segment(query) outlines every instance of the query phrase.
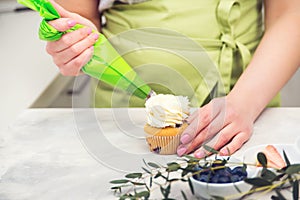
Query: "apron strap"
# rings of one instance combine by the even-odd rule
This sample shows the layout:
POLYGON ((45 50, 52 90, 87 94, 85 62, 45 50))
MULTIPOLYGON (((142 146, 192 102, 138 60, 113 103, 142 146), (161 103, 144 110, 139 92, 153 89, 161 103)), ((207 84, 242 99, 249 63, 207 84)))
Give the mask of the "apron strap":
POLYGON ((234 37, 234 26, 239 20, 241 15, 240 4, 238 0, 220 0, 219 4, 217 8, 217 19, 219 23, 221 33, 220 40, 222 43, 221 51, 219 61, 219 68, 222 78, 223 83, 219 83, 218 86, 219 95, 226 95, 230 90, 231 75, 233 67, 233 55, 234 51, 238 51, 241 56, 242 61, 244 70, 249 63, 251 58, 251 54, 248 48, 234 37))

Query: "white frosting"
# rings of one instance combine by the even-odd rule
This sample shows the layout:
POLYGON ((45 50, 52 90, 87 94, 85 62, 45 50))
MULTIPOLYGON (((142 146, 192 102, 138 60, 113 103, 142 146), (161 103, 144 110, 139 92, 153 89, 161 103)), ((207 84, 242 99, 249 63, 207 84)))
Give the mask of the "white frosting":
POLYGON ((164 95, 165 94, 159 94, 154 96, 153 96, 147 100, 145 104, 147 115, 147 123, 151 126, 159 128, 163 128, 168 126, 175 127, 176 127, 176 124, 183 124, 183 120, 188 117, 190 108, 189 105, 189 101, 187 97, 180 96, 176 96, 168 94, 164 95))

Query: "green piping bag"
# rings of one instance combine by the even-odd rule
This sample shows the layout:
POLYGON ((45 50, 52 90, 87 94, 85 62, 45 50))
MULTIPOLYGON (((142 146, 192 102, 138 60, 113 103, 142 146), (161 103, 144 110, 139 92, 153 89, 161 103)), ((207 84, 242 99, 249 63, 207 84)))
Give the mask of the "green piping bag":
MULTIPOLYGON (((104 35, 99 33, 99 38, 94 45, 94 53, 92 58, 82 69, 83 72, 95 78, 117 87, 143 99, 149 98, 153 92, 149 86, 143 82, 136 73, 122 57, 118 53, 110 43, 104 35)), ((45 0, 18 0, 18 2, 33 10, 38 11, 43 18, 39 30, 39 35, 40 39, 48 41, 54 41, 59 40, 63 34, 85 27, 83 25, 77 24, 70 29, 64 32, 58 31, 46 22, 49 21, 60 18, 60 15, 54 7, 49 1, 45 0)))

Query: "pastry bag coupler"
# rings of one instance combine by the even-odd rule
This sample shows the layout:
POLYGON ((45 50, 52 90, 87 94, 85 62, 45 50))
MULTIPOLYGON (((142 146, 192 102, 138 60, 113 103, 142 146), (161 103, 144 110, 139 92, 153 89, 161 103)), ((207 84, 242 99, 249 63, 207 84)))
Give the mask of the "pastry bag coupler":
MULTIPOLYGON (((142 81, 136 73, 128 64, 118 53, 109 42, 104 35, 99 33, 99 38, 94 45, 94 53, 92 58, 82 69, 83 72, 93 77, 132 94, 141 98, 145 99, 150 96, 152 92, 150 87, 142 81)), ((48 21, 60 18, 60 15, 50 2, 46 0, 18 0, 18 2, 34 10, 39 12, 43 19, 40 25, 39 34, 40 39, 48 41, 55 41, 61 38, 63 34, 85 27, 83 25, 77 24, 69 30, 65 32, 60 32, 55 29, 46 22, 48 21)))

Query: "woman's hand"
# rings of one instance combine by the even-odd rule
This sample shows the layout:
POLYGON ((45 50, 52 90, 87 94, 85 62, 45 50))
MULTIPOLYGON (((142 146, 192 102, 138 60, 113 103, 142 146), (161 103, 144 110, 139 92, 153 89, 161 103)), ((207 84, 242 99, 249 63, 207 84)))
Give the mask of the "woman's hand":
POLYGON ((208 104, 194 112, 187 120, 189 125, 182 134, 181 141, 182 144, 178 147, 177 152, 179 156, 190 153, 195 150, 194 157, 201 158, 210 153, 205 151, 202 145, 208 143, 207 145, 215 149, 220 151, 220 155, 227 155, 231 154, 237 150, 250 138, 252 133, 254 120, 251 119, 247 113, 237 109, 237 107, 228 100, 228 97, 223 97, 214 99, 208 104))
POLYGON ((61 73, 66 76, 74 76, 79 75, 83 66, 92 58, 93 52, 93 45, 97 40, 99 36, 97 33, 92 33, 92 30, 97 30, 96 26, 92 22, 85 18, 84 18, 77 14, 69 12, 53 1, 51 1, 61 16, 59 19, 47 22, 52 26, 59 31, 65 31, 73 27, 78 23, 87 26, 84 28, 82 28, 75 31, 64 34, 58 41, 51 42, 47 42, 46 51, 52 56, 54 63, 58 66, 61 73))

